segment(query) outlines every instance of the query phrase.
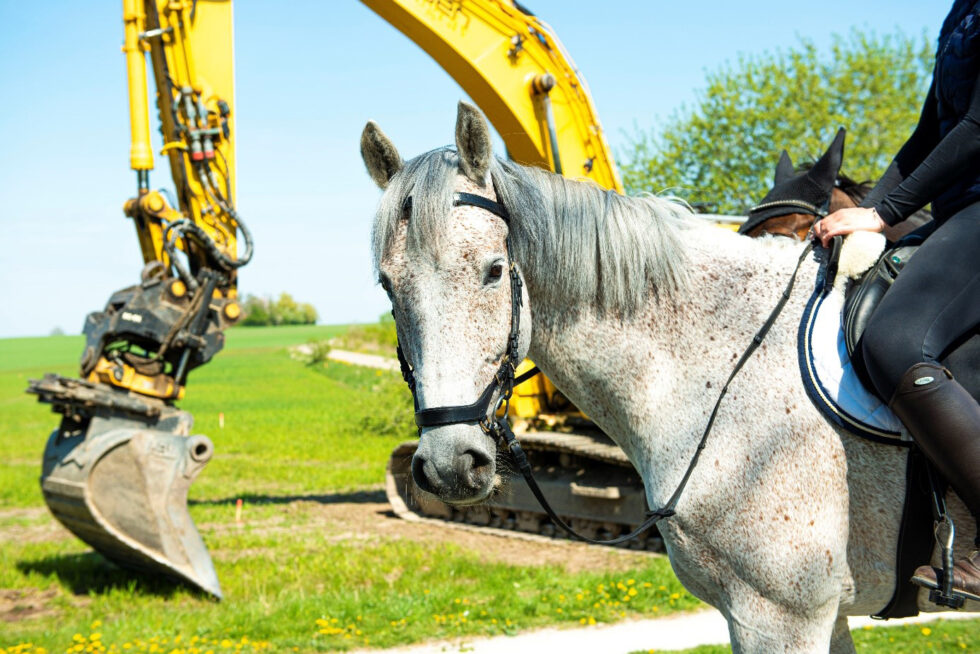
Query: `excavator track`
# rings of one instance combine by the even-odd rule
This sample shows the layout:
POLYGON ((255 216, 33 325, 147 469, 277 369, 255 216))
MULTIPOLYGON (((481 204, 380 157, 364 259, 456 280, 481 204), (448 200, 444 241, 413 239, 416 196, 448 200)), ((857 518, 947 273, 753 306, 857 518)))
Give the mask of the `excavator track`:
MULTIPOLYGON (((598 430, 572 433, 529 431, 518 436, 539 484, 558 515, 582 535, 598 539, 610 539, 628 533, 645 520, 647 508, 642 480, 621 449, 598 430)), ((499 489, 486 504, 472 507, 453 507, 418 491, 411 477, 411 459, 417 447, 417 441, 406 441, 394 449, 386 470, 386 494, 395 514, 404 519, 432 521, 510 536, 529 534, 552 538, 567 538, 564 532, 553 524, 541 508, 519 473, 498 460, 498 473, 503 478, 499 489)), ((651 552, 663 552, 663 542, 655 528, 633 540, 618 547, 651 552)))

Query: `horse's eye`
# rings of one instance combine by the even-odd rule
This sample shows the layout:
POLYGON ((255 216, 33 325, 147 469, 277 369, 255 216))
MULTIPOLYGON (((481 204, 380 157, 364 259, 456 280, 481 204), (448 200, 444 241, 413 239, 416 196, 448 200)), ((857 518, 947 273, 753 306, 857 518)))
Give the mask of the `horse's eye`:
POLYGON ((391 291, 390 282, 386 276, 383 275, 379 277, 379 282, 381 286, 386 293, 390 295, 391 291))
POLYGON ((503 271, 503 264, 498 262, 491 265, 488 271, 487 283, 497 282, 502 277, 503 271))

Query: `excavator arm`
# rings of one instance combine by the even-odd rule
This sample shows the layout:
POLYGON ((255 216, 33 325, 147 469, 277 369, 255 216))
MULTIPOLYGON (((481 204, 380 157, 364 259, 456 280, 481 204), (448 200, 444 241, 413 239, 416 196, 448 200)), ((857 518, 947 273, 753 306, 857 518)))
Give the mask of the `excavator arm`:
POLYGON ((144 262, 140 283, 113 293, 104 309, 87 315, 84 327, 86 342, 80 363, 80 380, 51 375, 32 381, 28 389, 64 417, 49 438, 43 458, 41 484, 45 501, 57 519, 94 548, 121 565, 178 576, 219 598, 222 592, 208 552, 186 509, 188 487, 210 458, 214 447, 204 435, 191 436, 192 416, 172 405, 183 393, 189 371, 208 362, 224 345, 223 331, 240 319, 236 271, 252 257, 252 239, 235 206, 234 98, 232 44, 232 8, 230 0, 123 0, 124 47, 128 80, 131 136, 130 165, 136 173, 136 195, 124 203, 123 211, 134 223, 144 262), (148 67, 151 72, 163 144, 161 155, 168 161, 176 198, 149 187, 154 163, 150 139, 148 67), (245 245, 238 254, 239 236, 245 245))
POLYGON ((232 13, 230 0, 200 3, 189 0, 123 0, 125 45, 128 78, 131 134, 130 165, 137 174, 137 195, 124 203, 124 213, 133 220, 145 264, 141 285, 115 293, 104 311, 89 315, 84 330, 88 339, 81 363, 82 378, 166 401, 181 398, 188 371, 210 360, 223 344, 223 330, 240 319, 236 287, 237 269, 249 261, 252 251, 251 236, 235 210, 235 169, 233 101, 232 13), (149 189, 149 176, 154 164, 150 141, 146 53, 152 70, 163 146, 176 192, 176 207, 159 191, 149 189), (237 253, 239 231, 246 242, 242 256, 237 253))

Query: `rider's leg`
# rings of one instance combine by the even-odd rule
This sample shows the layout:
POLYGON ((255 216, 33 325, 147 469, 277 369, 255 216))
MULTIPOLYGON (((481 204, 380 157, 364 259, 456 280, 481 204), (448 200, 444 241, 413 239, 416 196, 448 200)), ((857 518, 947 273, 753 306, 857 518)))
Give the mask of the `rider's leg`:
MULTIPOLYGON (((976 518, 980 517, 980 406, 960 384, 937 362, 954 342, 980 324, 980 204, 974 204, 955 215, 927 239, 879 305, 866 330, 863 352, 869 373, 880 395, 891 399, 890 405, 923 451, 947 479, 976 518)), ((956 564, 957 572, 954 583, 957 589, 980 598, 980 558, 975 553, 956 564)), ((930 568, 919 568, 915 581, 935 586, 935 572, 930 568)))

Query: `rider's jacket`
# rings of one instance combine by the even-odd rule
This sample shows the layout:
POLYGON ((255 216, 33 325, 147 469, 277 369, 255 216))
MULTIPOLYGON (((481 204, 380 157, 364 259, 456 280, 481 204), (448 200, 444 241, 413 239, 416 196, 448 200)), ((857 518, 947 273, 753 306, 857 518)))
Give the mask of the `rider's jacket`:
POLYGON ((888 225, 900 222, 931 201, 936 223, 943 222, 962 208, 980 200, 980 84, 976 83, 980 75, 980 0, 956 0, 940 31, 933 80, 917 127, 863 205, 875 207, 888 225))

